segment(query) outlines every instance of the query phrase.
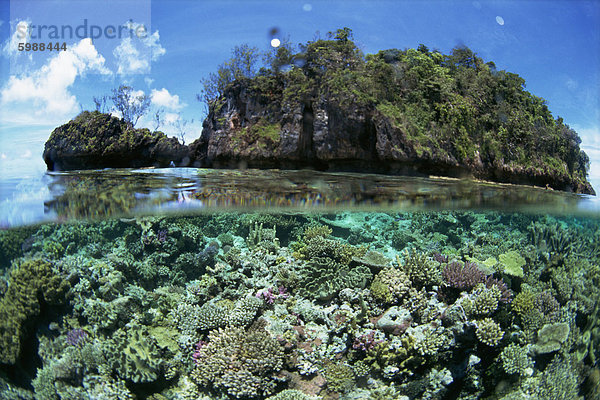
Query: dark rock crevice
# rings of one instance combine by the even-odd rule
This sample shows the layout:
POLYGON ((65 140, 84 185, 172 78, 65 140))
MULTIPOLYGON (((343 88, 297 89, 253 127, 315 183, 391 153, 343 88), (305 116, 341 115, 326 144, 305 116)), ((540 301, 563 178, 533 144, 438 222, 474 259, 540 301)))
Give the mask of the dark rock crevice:
POLYGON ((298 143, 298 156, 302 159, 306 160, 310 160, 314 157, 312 149, 313 144, 314 122, 314 117, 312 105, 310 102, 304 102, 302 109, 302 129, 299 136, 298 143))

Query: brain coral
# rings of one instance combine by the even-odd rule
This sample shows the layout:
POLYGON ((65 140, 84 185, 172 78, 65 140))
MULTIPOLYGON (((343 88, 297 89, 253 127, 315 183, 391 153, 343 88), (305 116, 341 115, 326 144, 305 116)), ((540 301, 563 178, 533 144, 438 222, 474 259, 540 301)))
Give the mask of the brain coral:
POLYGON ((271 393, 276 384, 274 376, 282 368, 284 356, 282 348, 265 330, 259 329, 247 331, 239 327, 229 327, 211 331, 208 336, 208 343, 197 350, 196 365, 191 377, 199 384, 203 386, 211 385, 215 388, 236 398, 265 396, 271 393))

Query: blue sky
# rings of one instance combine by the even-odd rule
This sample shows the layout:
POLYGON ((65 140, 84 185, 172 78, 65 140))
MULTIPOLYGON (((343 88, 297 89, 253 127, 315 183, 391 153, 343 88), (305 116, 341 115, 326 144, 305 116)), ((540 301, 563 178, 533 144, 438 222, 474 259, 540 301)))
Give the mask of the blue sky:
MULTIPOLYGON (((195 99, 201 88, 200 80, 229 57, 232 46, 245 43, 267 51, 271 37, 269 32, 277 27, 279 37, 289 37, 293 44, 312 40, 318 31, 323 38, 328 31, 347 26, 353 30, 355 41, 366 54, 383 49, 415 47, 421 43, 447 54, 456 45, 467 45, 486 61, 494 61, 497 67, 520 75, 527 81, 527 90, 547 100, 550 110, 579 132, 592 163, 591 180, 600 189, 600 1, 360 1, 356 0, 328 1, 307 0, 301 1, 148 1, 55 1, 0 1, 0 170, 5 175, 24 166, 37 173, 44 168, 41 157, 44 142, 54 127, 71 119, 82 109, 93 109, 92 97, 108 93, 123 82, 153 97, 153 107, 163 107, 170 121, 180 118, 188 120, 188 142, 200 135, 204 106, 195 99), (47 30, 43 42, 65 41, 69 49, 65 52, 17 52, 14 37, 18 24, 69 26, 74 29, 87 20, 88 29, 93 24, 103 29, 126 25, 133 30, 141 24, 147 29, 147 35, 120 38, 96 37, 92 41, 75 37, 51 41, 47 30)), ((173 126, 167 125, 160 129, 173 133, 173 126)), ((137 124, 152 126, 148 119, 137 124)))

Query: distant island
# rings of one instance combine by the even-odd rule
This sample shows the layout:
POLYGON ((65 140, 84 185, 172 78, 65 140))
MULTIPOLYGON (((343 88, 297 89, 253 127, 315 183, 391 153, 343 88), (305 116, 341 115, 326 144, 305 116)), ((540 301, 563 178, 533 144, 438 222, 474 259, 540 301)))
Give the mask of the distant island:
POLYGON ((208 111, 201 137, 187 146, 161 132, 134 128, 130 122, 98 111, 84 112, 68 123, 55 129, 46 143, 43 157, 50 171, 114 167, 183 166, 226 168, 248 167, 372 172, 391 174, 428 174, 457 177, 470 177, 498 182, 526 184, 579 193, 596 194, 587 179, 590 158, 580 149, 581 138, 560 117, 554 118, 543 99, 525 91, 525 80, 516 74, 496 69, 493 62, 485 62, 467 47, 454 48, 448 56, 422 45, 415 49, 389 49, 365 56, 354 43, 350 29, 343 27, 328 37, 303 44, 297 53, 285 42, 271 55, 268 66, 255 71, 256 49, 242 46, 236 48, 233 57, 206 80, 201 98, 208 104, 208 111))

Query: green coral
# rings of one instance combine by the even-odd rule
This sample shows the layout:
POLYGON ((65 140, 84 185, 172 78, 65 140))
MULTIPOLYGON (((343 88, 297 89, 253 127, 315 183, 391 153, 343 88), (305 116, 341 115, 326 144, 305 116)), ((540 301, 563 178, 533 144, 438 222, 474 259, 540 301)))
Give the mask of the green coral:
POLYGON ((411 282, 419 286, 424 286, 428 287, 441 284, 441 264, 430 258, 424 253, 417 252, 414 248, 409 251, 403 251, 404 259, 403 264, 398 258, 398 263, 408 276, 411 282))
POLYGON ((323 257, 315 257, 302 268, 299 274, 299 285, 301 294, 309 296, 321 300, 328 300, 335 296, 338 292, 345 288, 364 288, 372 277, 371 273, 368 267, 361 265, 355 267, 335 261, 329 258, 323 257))
POLYGON ((228 317, 228 324, 232 326, 244 327, 249 325, 254 319, 257 313, 261 307, 263 303, 263 301, 255 296, 250 295, 242 298, 235 302, 235 307, 231 311, 228 317))
POLYGON ((512 302, 512 308, 518 315, 522 317, 526 314, 532 311, 535 307, 535 303, 536 295, 532 292, 528 290, 524 290, 515 296, 512 302))
POLYGON ((125 330, 118 330, 112 337, 107 354, 111 356, 109 362, 120 378, 136 383, 152 382, 158 379, 160 374, 164 367, 163 355, 156 339, 149 332, 148 327, 136 324, 125 330))
POLYGON ((476 335, 480 342, 492 347, 496 346, 503 339, 504 333, 501 328, 499 324, 490 318, 486 318, 477 322, 476 335))
POLYGON ((500 354, 499 358, 504 370, 508 374, 518 374, 522 376, 528 376, 532 374, 534 365, 532 359, 528 356, 527 347, 522 347, 515 343, 511 343, 503 349, 500 354))
POLYGON ((355 375, 353 369, 348 364, 341 362, 336 363, 332 362, 325 365, 323 373, 327 383, 327 390, 334 392, 343 393, 349 391, 354 386, 355 380, 355 375))
POLYGON ((490 288, 488 288, 483 284, 479 284, 473 291, 473 312, 478 315, 489 315, 493 313, 498 308, 499 300, 502 295, 498 286, 492 284, 490 288))
POLYGON ((539 354, 551 353, 560 349, 565 342, 566 342, 570 332, 569 324, 564 322, 557 322, 559 323, 546 324, 537 332, 537 341, 533 349, 539 354))
POLYGON ((217 328, 227 326, 229 311, 224 307, 212 302, 208 302, 201 306, 197 313, 197 317, 196 319, 198 328, 202 330, 211 330, 217 328))
POLYGON ((393 303, 398 301, 407 294, 410 288, 410 282, 406 274, 402 270, 391 267, 387 267, 378 273, 373 280, 370 287, 371 293, 375 299, 385 303, 393 303))
POLYGON ((35 228, 31 227, 21 227, 17 228, 13 228, 8 230, 0 230, 0 266, 8 266, 12 260, 23 255, 23 242, 35 232, 35 228))
POLYGON ((439 353, 450 348, 453 343, 453 336, 449 331, 441 327, 436 328, 428 328, 424 330, 423 335, 415 344, 415 348, 418 353, 423 356, 435 356, 439 353))
POLYGON ((499 255, 497 268, 501 268, 501 272, 503 272, 509 275, 517 277, 523 277, 524 275, 523 267, 526 263, 525 259, 517 252, 513 250, 499 255))
POLYGON ((266 400, 318 400, 322 398, 320 397, 310 396, 298 390, 292 389, 287 389, 273 396, 268 397, 266 400))
POLYGON ((208 343, 200 348, 198 352, 196 367, 192 373, 192 378, 201 386, 211 386, 236 398, 264 396, 270 394, 276 385, 275 374, 280 371, 283 365, 284 354, 282 349, 276 340, 272 338, 266 331, 257 329, 246 332, 243 328, 235 327, 229 327, 212 331, 208 334, 208 343))
POLYGON ((65 300, 65 296, 70 286, 68 282, 60 275, 54 272, 50 263, 40 260, 32 260, 21 263, 10 272, 8 291, 0 301, 0 363, 15 364, 20 354, 23 341, 29 333, 31 327, 40 313, 42 304, 55 305, 61 304, 65 300))
POLYGON ((396 400, 400 398, 400 393, 394 388, 390 386, 380 386, 370 392, 368 400, 396 400))
POLYGON ((311 240, 316 237, 326 238, 332 234, 332 229, 326 225, 314 224, 306 227, 304 232, 303 239, 305 242, 311 240))

